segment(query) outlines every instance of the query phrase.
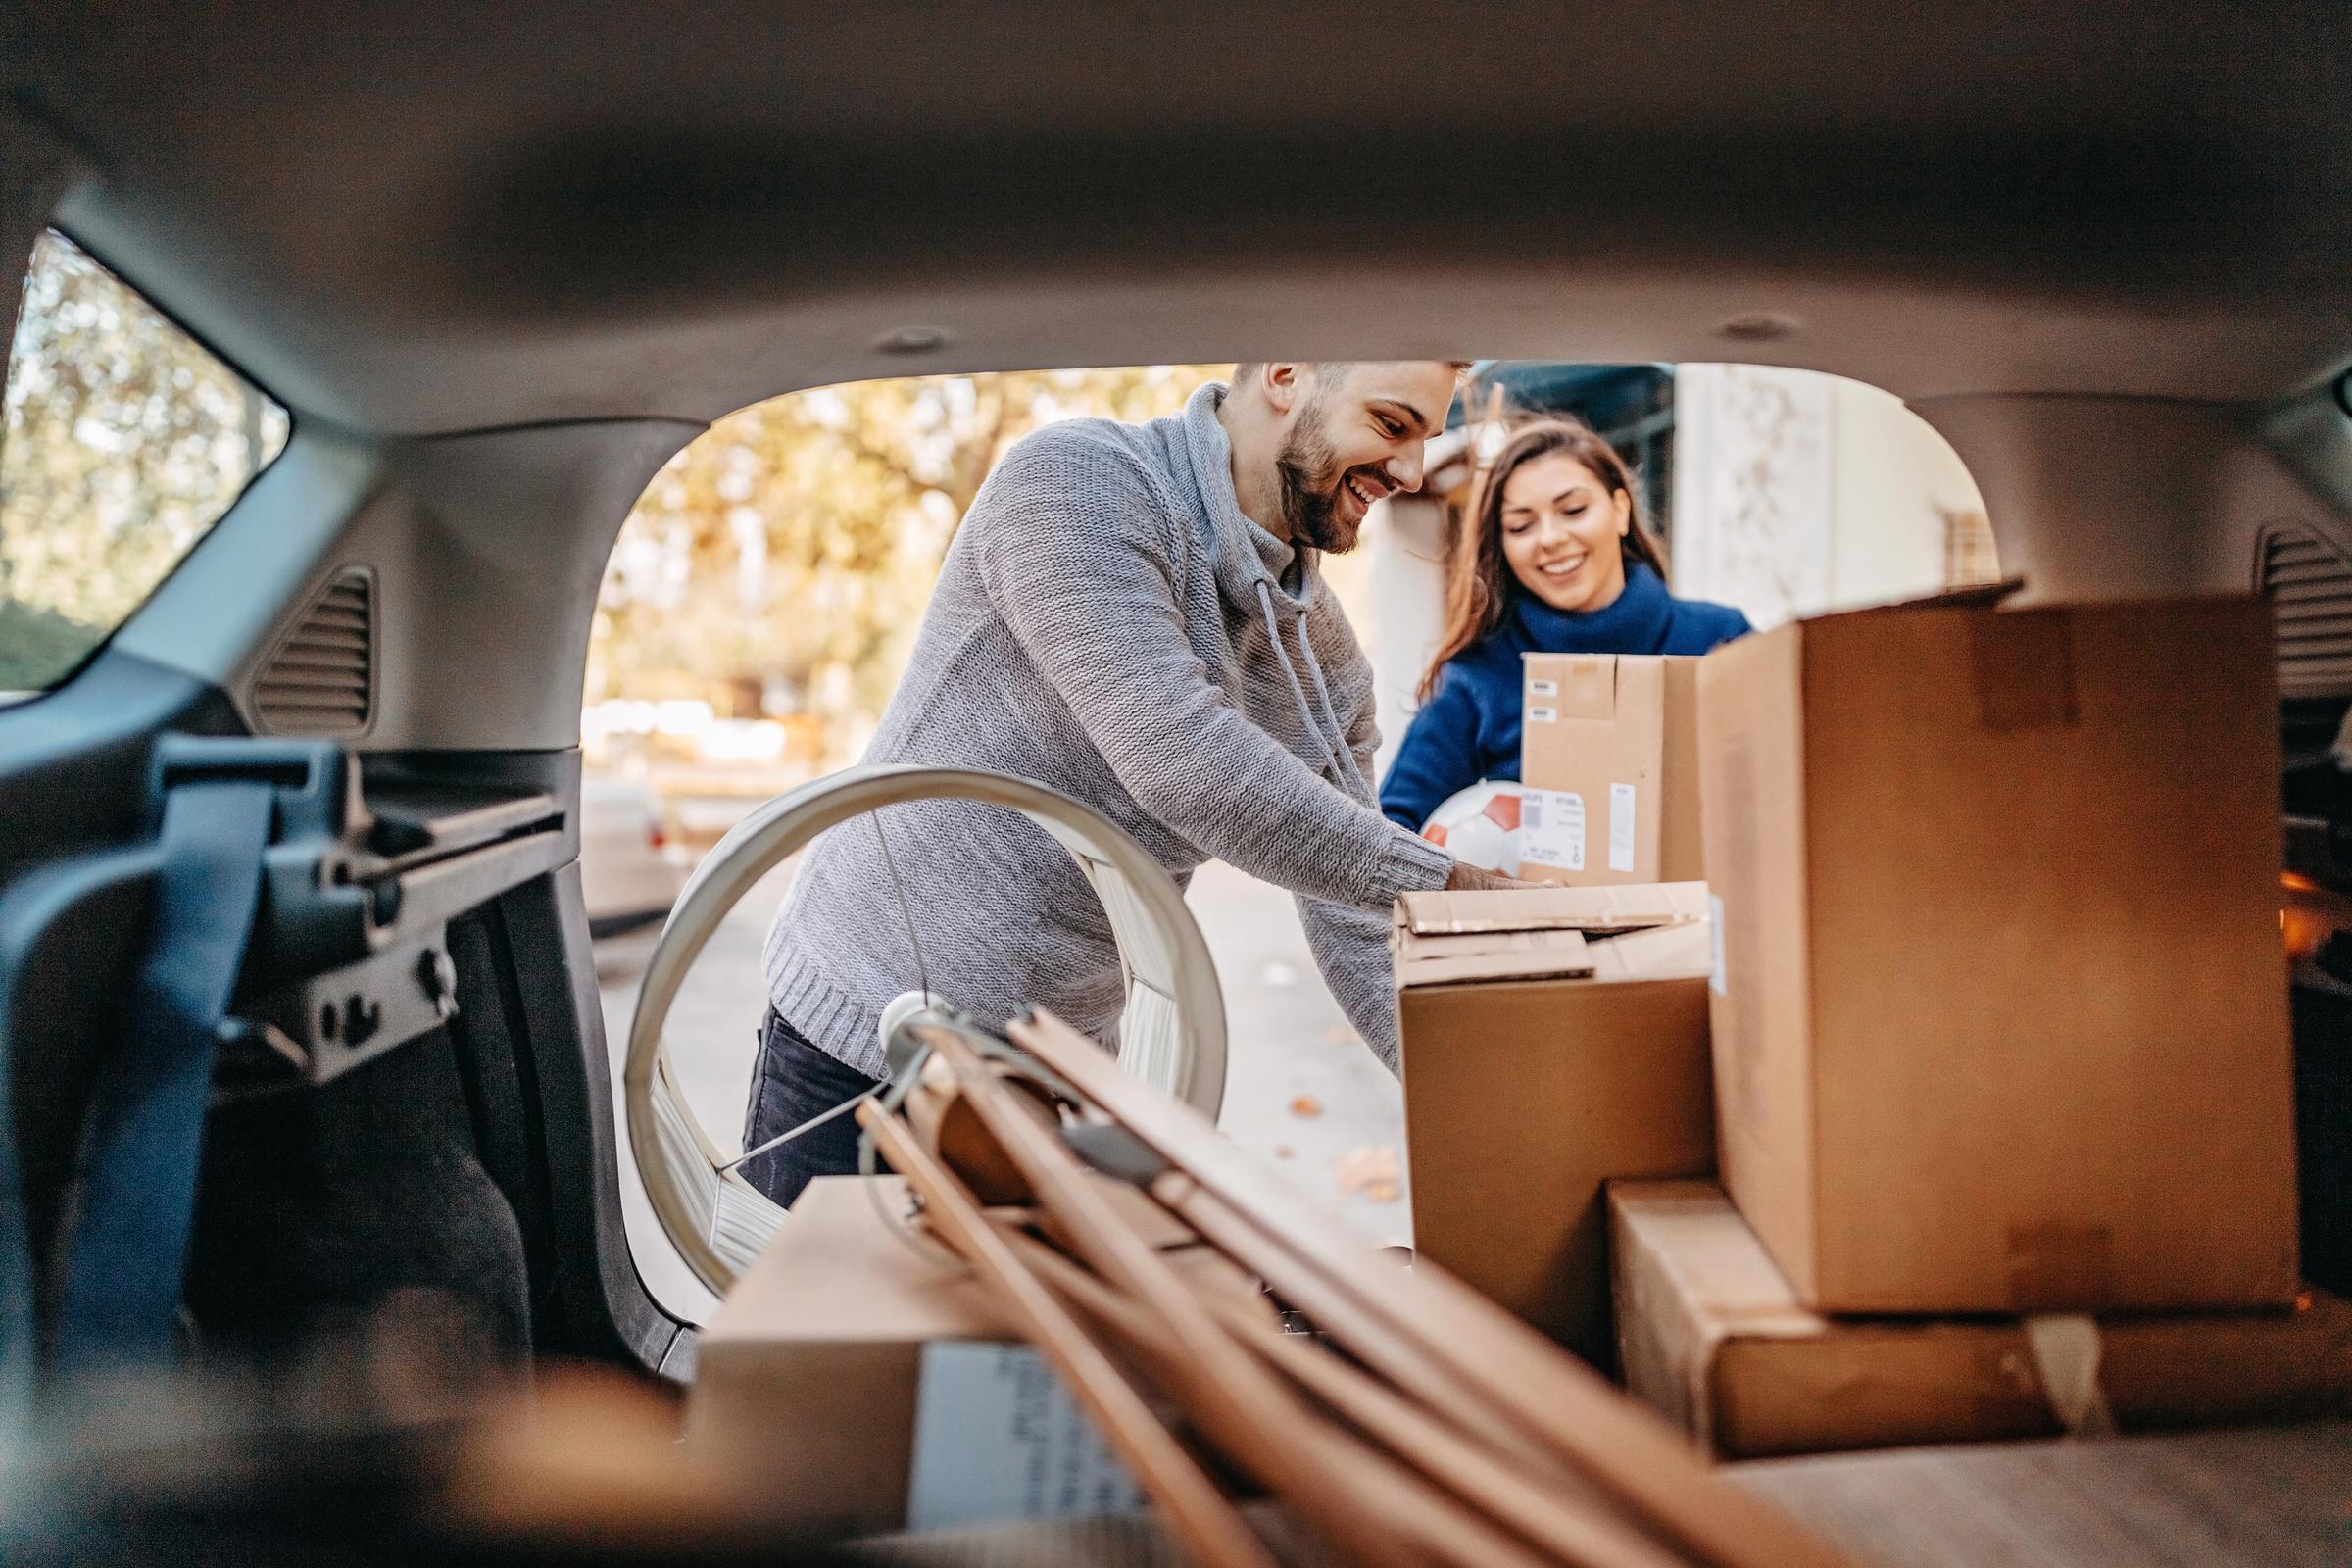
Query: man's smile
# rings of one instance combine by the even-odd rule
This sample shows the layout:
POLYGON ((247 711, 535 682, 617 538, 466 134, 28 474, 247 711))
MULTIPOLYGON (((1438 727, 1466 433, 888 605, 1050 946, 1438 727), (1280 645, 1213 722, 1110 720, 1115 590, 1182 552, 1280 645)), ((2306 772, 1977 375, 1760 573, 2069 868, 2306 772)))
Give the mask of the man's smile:
POLYGON ((1352 502, 1353 520, 1361 520, 1373 504, 1389 495, 1393 487, 1375 474, 1366 470, 1351 470, 1342 476, 1340 491, 1352 502))

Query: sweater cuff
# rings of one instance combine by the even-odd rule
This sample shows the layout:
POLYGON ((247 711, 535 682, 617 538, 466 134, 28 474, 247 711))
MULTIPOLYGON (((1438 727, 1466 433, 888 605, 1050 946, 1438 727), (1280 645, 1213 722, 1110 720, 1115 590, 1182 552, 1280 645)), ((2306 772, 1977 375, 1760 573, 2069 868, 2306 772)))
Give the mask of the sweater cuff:
POLYGON ((1373 869, 1375 902, 1367 906, 1385 914, 1392 908, 1397 897, 1405 892, 1435 890, 1443 887, 1452 873, 1454 858, 1444 849, 1412 831, 1392 823, 1394 830, 1373 869))

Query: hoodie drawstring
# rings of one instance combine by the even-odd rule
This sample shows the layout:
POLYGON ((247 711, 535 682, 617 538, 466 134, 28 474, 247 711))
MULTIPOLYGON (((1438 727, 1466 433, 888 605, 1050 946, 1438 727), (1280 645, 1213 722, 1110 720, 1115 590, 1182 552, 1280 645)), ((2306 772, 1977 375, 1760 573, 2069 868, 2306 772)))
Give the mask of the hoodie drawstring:
POLYGON ((1371 790, 1356 761, 1331 702, 1326 681, 1308 634, 1305 610, 1301 607, 1297 617, 1297 632, 1308 672, 1331 736, 1333 749, 1345 765, 1348 777, 1353 781, 1360 799, 1371 800, 1371 790))
POLYGON ((1300 612, 1298 624, 1298 640, 1326 720, 1320 725, 1290 656, 1267 583, 1261 578, 1254 584, 1266 627, 1306 729, 1323 748, 1325 768, 1346 788, 1346 781, 1352 780, 1359 798, 1368 798, 1370 792, 1345 742, 1330 703, 1327 686, 1304 626, 1304 612, 1300 612))

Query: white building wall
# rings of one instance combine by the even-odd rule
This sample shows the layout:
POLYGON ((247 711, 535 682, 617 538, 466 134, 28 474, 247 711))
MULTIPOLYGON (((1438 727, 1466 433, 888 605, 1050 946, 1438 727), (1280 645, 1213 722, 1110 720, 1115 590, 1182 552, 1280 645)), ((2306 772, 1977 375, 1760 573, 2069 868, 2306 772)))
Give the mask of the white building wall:
POLYGON ((1734 365, 1686 365, 1678 368, 1674 544, 1677 592, 1738 605, 1760 626, 1821 612, 1917 597, 1942 590, 1947 514, 1983 510, 1974 482, 1944 440, 1892 395, 1861 383, 1809 371, 1734 365))
POLYGON ((1964 466, 1942 437, 1892 395, 1866 384, 1840 378, 1833 380, 1833 441, 1837 452, 1830 520, 1830 606, 1852 606, 1905 600, 1944 589, 1945 540, 1948 514, 1982 511, 1983 503, 1964 466))
MULTIPOLYGON (((1383 776, 1417 705, 1417 688, 1443 634, 1446 558, 1445 510, 1441 502, 1419 496, 1401 496, 1377 503, 1366 526, 1374 623, 1369 630, 1358 619, 1357 630, 1372 660, 1376 681, 1378 722, 1382 741, 1375 777, 1383 776)), ((1354 617, 1354 604, 1342 596, 1354 617)))
POLYGON ((1756 367, 1701 364, 1676 368, 1675 477, 1671 541, 1674 590, 1680 595, 1736 605, 1761 627, 1817 611, 1829 604, 1833 579, 1831 511, 1836 492, 1834 392, 1828 377, 1756 367))

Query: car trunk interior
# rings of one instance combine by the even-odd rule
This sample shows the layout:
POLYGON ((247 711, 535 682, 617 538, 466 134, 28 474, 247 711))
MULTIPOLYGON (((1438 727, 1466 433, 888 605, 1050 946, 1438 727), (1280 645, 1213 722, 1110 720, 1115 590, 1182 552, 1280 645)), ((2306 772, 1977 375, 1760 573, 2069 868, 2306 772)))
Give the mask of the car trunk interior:
POLYGON ((292 411, 287 450, 74 681, 0 715, 0 1086, 37 1322, 49 1301, 84 1119, 157 915, 164 794, 183 779, 259 779, 279 792, 262 928, 237 992, 270 1026, 223 1042, 187 1290, 201 1344, 278 1357, 424 1309, 447 1355, 497 1369, 564 1354, 690 1379, 697 1336, 648 1295, 623 1234, 612 1079, 577 869, 582 682, 599 584, 623 517, 662 465, 718 417, 763 396, 880 375, 1293 355, 1764 362, 1850 375, 1898 394, 1966 460, 2025 603, 2266 593, 2278 615, 2287 860, 2306 1276, 2352 1293, 2352 938, 2335 925, 2352 867, 2352 416, 2343 388, 2352 318, 2352 36, 2337 6, 2283 6, 2263 19, 2160 3, 2106 30, 1983 4, 1859 24, 1838 6, 1782 6, 1739 27, 1651 5, 1446 7, 1375 46, 1357 10, 1318 5, 1338 64, 1295 38, 1258 47, 1257 7, 1128 8, 1086 24, 992 5, 984 28, 877 8, 720 6, 693 34, 648 38, 626 8, 411 8, 400 29, 359 5, 282 12, 161 3, 16 22, 0 98, 0 298, 47 225, 71 235, 292 411), (286 697, 284 652, 309 623, 360 626, 360 720, 322 727, 286 697), (1057 92, 1017 86, 1050 60, 1057 92))

